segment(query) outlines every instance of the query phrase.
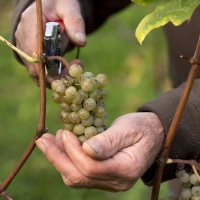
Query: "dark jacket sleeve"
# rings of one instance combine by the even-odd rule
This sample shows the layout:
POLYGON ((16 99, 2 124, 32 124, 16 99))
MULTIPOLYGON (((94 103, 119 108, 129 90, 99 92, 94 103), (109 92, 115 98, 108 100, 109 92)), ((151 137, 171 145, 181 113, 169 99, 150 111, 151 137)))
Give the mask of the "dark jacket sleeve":
MULTIPOLYGON (((98 28, 105 22, 108 17, 121 10, 130 4, 131 4, 131 0, 122 0, 124 1, 118 0, 103 0, 99 1, 95 0, 79 0, 81 11, 81 13, 85 22, 86 35, 87 34, 91 33, 94 31, 98 28)), ((12 44, 16 46, 15 33, 16 30, 19 22, 20 22, 21 15, 23 12, 34 0, 14 0, 14 8, 12 18, 11 36, 12 44)), ((70 42, 68 46, 65 51, 65 52, 72 49, 75 46, 71 43, 70 42)), ((18 61, 22 62, 18 55, 14 52, 16 57, 18 61)))

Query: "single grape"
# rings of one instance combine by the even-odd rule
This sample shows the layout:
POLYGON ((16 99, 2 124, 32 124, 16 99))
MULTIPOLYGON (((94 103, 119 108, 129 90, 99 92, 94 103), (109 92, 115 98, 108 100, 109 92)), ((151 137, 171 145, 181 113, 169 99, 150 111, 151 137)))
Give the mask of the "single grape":
POLYGON ((82 135, 78 137, 80 142, 81 142, 82 145, 87 139, 88 138, 84 135, 82 135))
POLYGON ((188 173, 185 173, 181 174, 179 178, 182 183, 188 183, 190 180, 190 175, 188 173))
POLYGON ((82 104, 71 104, 71 107, 72 111, 76 112, 80 112, 78 111, 82 109, 82 104))
POLYGON ((95 86, 94 85, 93 81, 90 79, 86 79, 82 81, 81 80, 80 86, 81 84, 81 88, 84 92, 88 92, 88 93, 93 91, 95 86))
POLYGON ((97 135, 97 131, 95 127, 93 126, 88 126, 90 127, 86 127, 85 130, 85 136, 88 138, 90 138, 96 135, 97 135))
POLYGON ((191 190, 188 188, 185 189, 181 191, 181 195, 183 199, 184 200, 190 200, 192 196, 191 190))
POLYGON ((73 133, 77 134, 75 135, 80 135, 84 134, 85 128, 86 127, 82 125, 84 124, 79 123, 74 126, 73 133))
POLYGON ((108 79, 106 75, 104 74, 99 74, 99 76, 98 74, 96 78, 99 84, 99 88, 98 86, 99 89, 106 87, 104 86, 107 86, 108 82, 108 79))
POLYGON ((66 96, 62 96, 62 102, 63 102, 67 104, 71 104, 73 100, 73 98, 69 98, 66 96))
POLYGON ((200 194, 196 194, 194 195, 193 195, 191 200, 200 200, 200 194))
POLYGON ((100 91, 98 89, 95 89, 91 92, 90 92, 89 96, 91 96, 89 97, 93 99, 96 100, 100 99, 101 95, 100 91))
POLYGON ((94 84, 94 88, 97 89, 99 87, 99 83, 97 79, 95 78, 91 78, 91 80, 92 80, 94 84))
POLYGON ((101 94, 101 99, 104 99, 107 95, 107 94, 106 90, 102 88, 103 89, 99 89, 99 90, 101 94))
POLYGON ((71 106, 70 104, 67 104, 63 102, 61 105, 61 109, 67 112, 71 112, 72 111, 71 106))
POLYGON ((88 118, 90 114, 89 111, 83 108, 79 110, 78 113, 79 117, 82 119, 87 119, 88 118))
POLYGON ((63 79, 63 84, 67 87, 72 86, 72 85, 74 81, 74 79, 73 78, 69 76, 65 76, 64 81, 63 79))
POLYGON ((190 183, 193 185, 198 185, 200 182, 197 176, 195 175, 197 174, 193 174, 191 175, 190 176, 190 183))
POLYGON ((55 88, 55 92, 59 93, 63 95, 65 93, 66 87, 64 84, 60 84, 56 86, 58 87, 55 88))
POLYGON ((83 98, 83 100, 84 100, 89 97, 89 93, 85 92, 81 89, 79 89, 78 92, 83 98))
POLYGON ((52 98, 54 102, 59 104, 62 103, 62 95, 59 93, 54 92, 52 96, 52 98))
POLYGON ((79 117, 77 112, 73 112, 69 114, 71 115, 69 117, 71 122, 75 124, 81 123, 79 122, 81 121, 80 117, 79 117))
POLYGON ((92 72, 84 72, 83 75, 89 78, 90 80, 90 78, 94 78, 94 76, 92 72))
POLYGON ((69 120, 70 113, 62 111, 60 117, 61 121, 64 123, 71 123, 70 118, 69 120))
POLYGON ((63 85, 63 81, 61 80, 55 80, 51 83, 51 87, 53 91, 56 91, 56 87, 59 85, 63 85))
POLYGON ((191 190, 191 191, 193 195, 196 194, 200 194, 200 186, 193 186, 191 190))
POLYGON ((105 105, 102 99, 100 99, 96 101, 97 106, 100 106, 104 108, 105 106, 105 105))
POLYGON ((77 93, 77 91, 75 87, 73 86, 69 86, 65 91, 65 93, 66 97, 72 99, 73 97, 74 99, 77 93))
POLYGON ((97 106, 94 111, 94 112, 97 117, 103 117, 105 114, 105 109, 103 107, 99 106, 97 106))
POLYGON ((83 100, 83 97, 82 96, 78 91, 75 97, 72 102, 74 104, 81 104, 83 100))
POLYGON ((96 127, 97 131, 98 134, 104 132, 104 127, 103 126, 101 127, 96 127))
POLYGON ((63 124, 64 126, 65 131, 66 130, 73 131, 73 129, 75 125, 74 123, 65 123, 63 124))
POLYGON ((69 73, 72 77, 77 78, 80 76, 81 76, 82 72, 82 67, 81 66, 77 64, 72 64, 74 65, 71 65, 69 69, 69 73))
POLYGON ((95 127, 100 127, 104 125, 104 120, 101 116, 101 118, 97 117, 94 117, 93 124, 95 127))
POLYGON ((92 115, 88 115, 90 116, 86 119, 84 119, 81 121, 82 123, 85 127, 90 126, 93 124, 93 119, 92 115))
POLYGON ((93 111, 96 107, 96 101, 95 100, 91 98, 88 98, 83 101, 83 106, 86 110, 91 111, 93 111))

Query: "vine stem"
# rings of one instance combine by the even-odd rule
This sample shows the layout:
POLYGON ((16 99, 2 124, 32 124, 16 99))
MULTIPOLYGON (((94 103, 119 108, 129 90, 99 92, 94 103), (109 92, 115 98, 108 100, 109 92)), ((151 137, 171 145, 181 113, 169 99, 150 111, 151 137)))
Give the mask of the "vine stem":
POLYGON ((28 55, 13 45, 11 43, 1 36, 0 35, 0 40, 3 42, 15 51, 24 58, 28 61, 32 63, 37 63, 42 62, 38 59, 37 58, 37 57, 34 53, 35 57, 32 57, 28 55))
POLYGON ((69 63, 62 57, 60 56, 48 56, 48 58, 47 56, 48 60, 59 60, 63 65, 69 69, 70 67, 69 63))
MULTIPOLYGON (((39 119, 37 127, 36 133, 33 138, 28 147, 14 168, 4 181, 0 184, 0 196, 3 196, 5 193, 5 191, 8 187, 14 178, 15 177, 31 154, 35 147, 35 141, 39 138, 45 133, 47 132, 47 129, 45 129, 46 106, 46 90, 45 71, 45 67, 43 62, 38 62, 39 74, 40 97, 40 110, 39 119)), ((43 30, 42 11, 42 7, 41 0, 36 0, 37 23, 38 37, 38 49, 39 61, 43 61, 43 30)))
MULTIPOLYGON (((179 123, 184 109, 190 92, 195 79, 198 68, 198 66, 200 62, 200 38, 199 38, 196 50, 194 55, 192 59, 193 60, 193 64, 191 68, 190 72, 188 76, 184 90, 179 102, 178 106, 173 119, 166 138, 163 148, 163 150, 160 155, 157 161, 157 163, 155 171, 155 176, 153 182, 153 188, 152 193, 151 200, 158 200, 159 192, 163 173, 165 165, 167 161, 169 153, 175 134, 177 128, 179 123)), ((183 58, 187 58, 185 57, 183 56, 183 58)))

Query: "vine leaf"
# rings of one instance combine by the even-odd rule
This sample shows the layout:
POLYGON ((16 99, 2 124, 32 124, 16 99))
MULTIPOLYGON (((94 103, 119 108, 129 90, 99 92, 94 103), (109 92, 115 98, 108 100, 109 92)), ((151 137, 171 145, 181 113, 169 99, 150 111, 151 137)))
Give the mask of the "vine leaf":
POLYGON ((161 26, 163 26, 169 22, 171 22, 176 26, 180 25, 182 23, 190 18, 193 12, 199 4, 200 0, 164 0, 160 1, 156 0, 131 0, 142 5, 147 5, 152 3, 156 4, 156 7, 154 11, 143 18, 136 30, 135 35, 141 45, 143 41, 147 35, 150 31, 161 26))

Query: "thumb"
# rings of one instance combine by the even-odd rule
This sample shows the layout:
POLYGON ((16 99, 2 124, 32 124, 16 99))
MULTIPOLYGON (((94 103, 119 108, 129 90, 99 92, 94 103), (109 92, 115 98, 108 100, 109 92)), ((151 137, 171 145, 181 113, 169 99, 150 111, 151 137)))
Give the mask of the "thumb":
POLYGON ((112 124, 112 126, 102 133, 91 138, 83 143, 83 149, 86 154, 95 159, 102 160, 109 158, 116 154, 119 151, 124 148, 131 146, 139 141, 143 135, 143 134, 136 130, 132 122, 131 124, 127 124, 129 120, 121 118, 112 124))

